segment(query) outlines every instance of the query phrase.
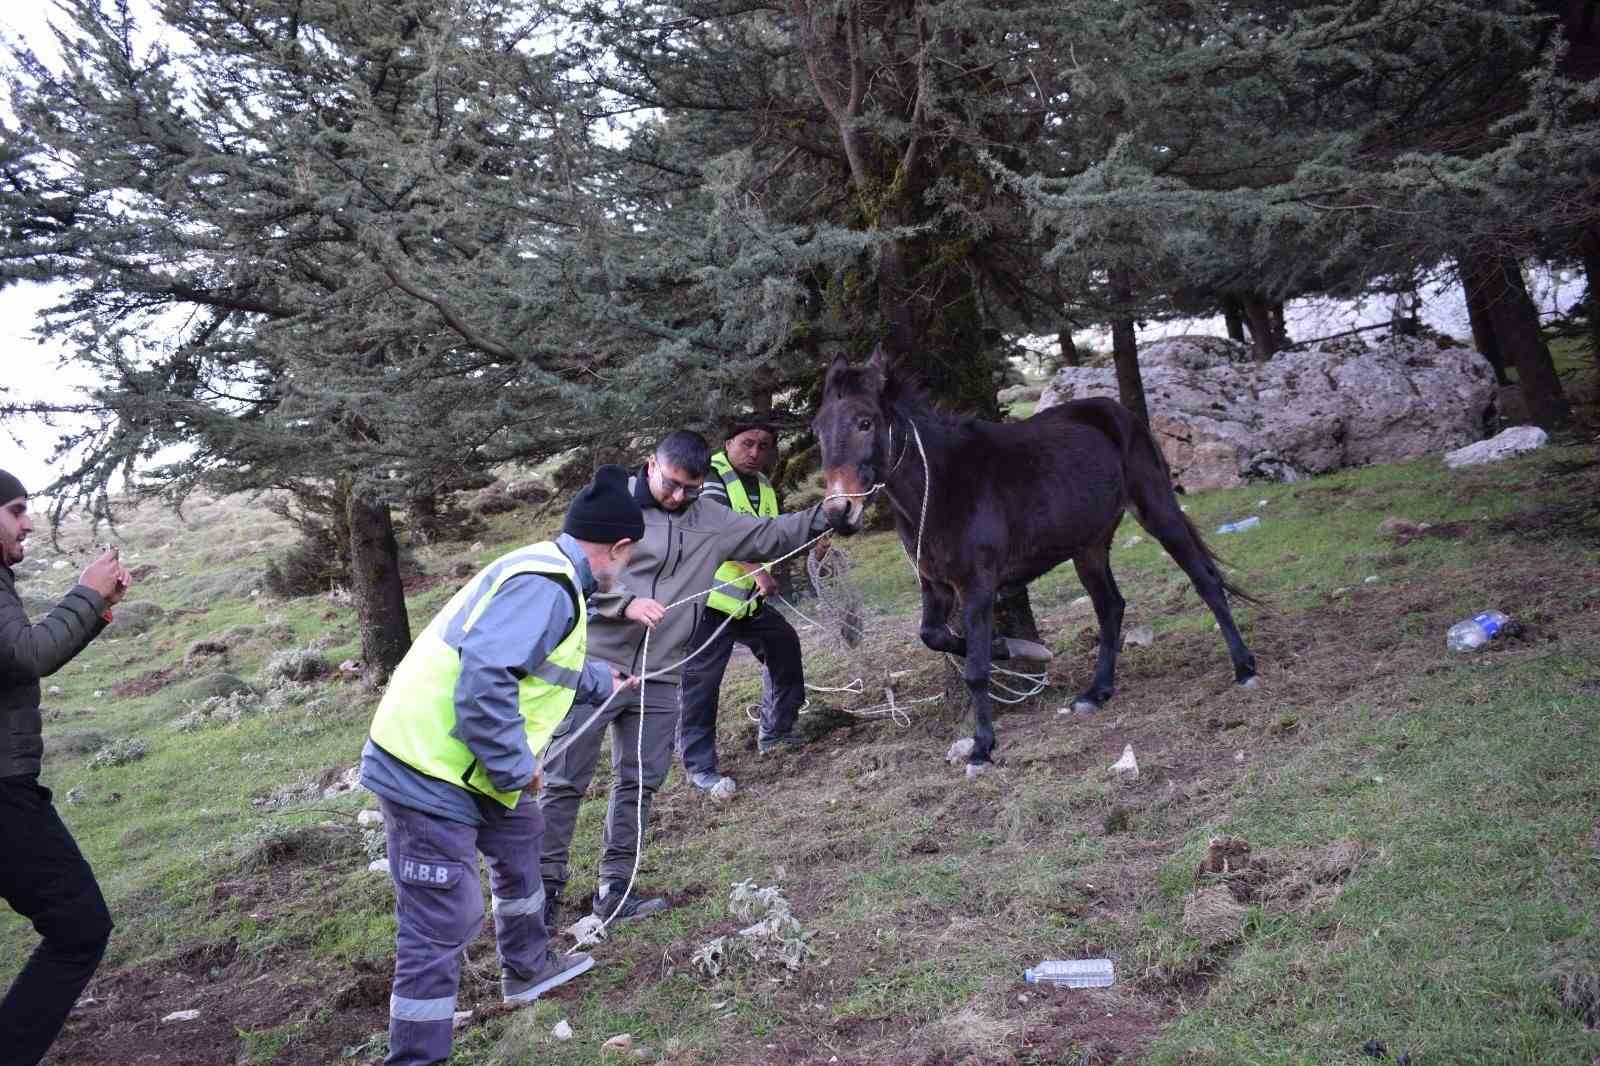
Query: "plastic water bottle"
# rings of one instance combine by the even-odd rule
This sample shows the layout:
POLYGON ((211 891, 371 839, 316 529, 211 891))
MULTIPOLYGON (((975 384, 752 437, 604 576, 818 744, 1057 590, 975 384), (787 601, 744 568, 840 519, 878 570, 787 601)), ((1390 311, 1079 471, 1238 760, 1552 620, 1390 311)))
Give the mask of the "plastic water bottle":
POLYGON ((1024 980, 1031 984, 1052 984, 1073 988, 1106 987, 1113 984, 1114 970, 1112 960, 1105 958, 1080 960, 1046 960, 1024 971, 1024 980))
POLYGON ((1237 521, 1226 523, 1218 527, 1216 533, 1221 534, 1227 534, 1247 530, 1259 525, 1260 517, 1253 515, 1237 521))
POLYGON ((1476 649, 1495 637, 1511 621, 1506 615, 1498 611, 1490 610, 1475 615, 1452 626, 1447 633, 1447 644, 1451 651, 1468 651, 1476 649))

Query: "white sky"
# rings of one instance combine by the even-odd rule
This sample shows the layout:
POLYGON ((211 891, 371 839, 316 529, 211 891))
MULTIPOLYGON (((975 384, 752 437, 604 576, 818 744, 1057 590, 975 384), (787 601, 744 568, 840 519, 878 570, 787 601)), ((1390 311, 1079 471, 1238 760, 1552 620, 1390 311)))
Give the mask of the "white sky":
MULTIPOLYGON (((53 301, 53 290, 30 284, 19 284, 0 290, 0 379, 8 390, 8 399, 65 399, 76 388, 93 383, 84 373, 58 367, 59 349, 44 346, 31 334, 40 309, 53 301)), ((0 427, 0 467, 18 476, 33 491, 52 481, 49 459, 56 433, 38 424, 8 423, 0 427)), ((39 55, 56 56, 55 42, 48 32, 47 19, 54 14, 53 4, 10 2, 0 8, 0 34, 27 42, 39 55)))

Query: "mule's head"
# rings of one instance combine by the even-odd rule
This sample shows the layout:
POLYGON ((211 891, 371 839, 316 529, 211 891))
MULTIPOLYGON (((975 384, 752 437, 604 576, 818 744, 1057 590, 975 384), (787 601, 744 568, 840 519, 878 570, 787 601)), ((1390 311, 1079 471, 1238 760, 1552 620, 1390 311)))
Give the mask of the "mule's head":
POLYGON ((880 347, 864 367, 854 368, 840 355, 828 369, 819 409, 812 426, 821 448, 825 490, 828 495, 822 508, 835 532, 849 536, 862 528, 867 499, 866 494, 888 474, 891 416, 886 405, 885 391, 892 372, 880 347))

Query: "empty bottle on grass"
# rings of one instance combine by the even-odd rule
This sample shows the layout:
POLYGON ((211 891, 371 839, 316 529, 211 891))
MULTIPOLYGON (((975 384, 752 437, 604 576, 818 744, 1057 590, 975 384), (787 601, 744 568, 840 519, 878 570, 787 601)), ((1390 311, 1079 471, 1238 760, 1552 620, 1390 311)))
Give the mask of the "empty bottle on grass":
POLYGON ((1490 610, 1475 615, 1452 626, 1447 633, 1447 644, 1451 651, 1470 651, 1482 646, 1495 637, 1511 621, 1506 615, 1498 611, 1490 610))
POLYGON ((1109 958, 1077 960, 1046 960, 1024 971, 1024 979, 1031 984, 1051 984, 1074 988, 1104 987, 1112 985, 1114 977, 1113 963, 1109 958))
POLYGON ((1251 516, 1237 521, 1225 523, 1219 526, 1217 530, 1217 534, 1228 534, 1246 530, 1256 527, 1260 522, 1259 516, 1251 516))

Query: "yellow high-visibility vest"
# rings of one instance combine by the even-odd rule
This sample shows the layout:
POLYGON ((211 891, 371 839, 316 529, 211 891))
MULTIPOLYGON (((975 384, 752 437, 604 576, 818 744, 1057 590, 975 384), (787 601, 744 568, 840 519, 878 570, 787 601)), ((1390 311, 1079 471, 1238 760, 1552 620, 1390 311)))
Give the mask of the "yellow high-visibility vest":
MULTIPOLYGON (((738 619, 746 617, 758 608, 755 579, 740 566, 726 561, 716 571, 715 578, 718 583, 733 582, 731 586, 713 591, 707 598, 707 606, 738 619)), ((734 470, 724 451, 711 457, 711 466, 725 486, 731 508, 738 513, 774 519, 779 514, 776 495, 768 479, 759 474, 759 502, 753 505, 738 472, 734 470)))
POLYGON ((498 791, 469 748, 452 734, 456 724, 455 690, 461 671, 459 646, 499 589, 508 580, 527 573, 561 575, 573 588, 577 617, 574 628, 537 669, 519 682, 519 704, 530 750, 537 753, 570 710, 585 661, 587 608, 575 567, 553 542, 541 542, 504 555, 479 573, 448 602, 416 640, 392 676, 371 725, 371 738, 379 747, 414 770, 489 797, 508 808, 514 808, 523 793, 498 791))

